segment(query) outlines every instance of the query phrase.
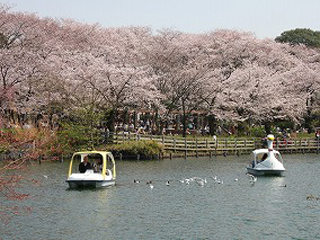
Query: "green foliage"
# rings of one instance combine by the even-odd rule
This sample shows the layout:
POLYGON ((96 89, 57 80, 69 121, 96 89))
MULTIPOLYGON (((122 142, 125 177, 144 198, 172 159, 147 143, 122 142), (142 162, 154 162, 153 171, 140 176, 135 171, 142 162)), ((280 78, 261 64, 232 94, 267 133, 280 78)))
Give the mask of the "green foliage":
POLYGON ((60 121, 61 129, 58 133, 58 137, 60 142, 65 146, 65 151, 70 152, 70 153, 78 149, 82 149, 95 148, 98 144, 100 135, 99 129, 101 120, 103 116, 101 113, 97 112, 92 108, 88 107, 88 108, 79 109, 71 113, 69 118, 61 122, 60 121))
POLYGON ((291 121, 276 121, 274 124, 281 129, 286 129, 288 128, 293 129, 294 127, 294 123, 291 121))
POLYGON ((252 127, 250 130, 250 136, 259 137, 265 137, 266 135, 265 128, 262 126, 254 126, 256 127, 252 127))
POLYGON ((86 134, 87 130, 87 127, 72 123, 64 123, 63 122, 62 127, 63 130, 57 132, 58 136, 58 142, 64 147, 63 151, 66 153, 71 153, 78 149, 84 148, 88 147, 88 142, 90 142, 90 135, 86 134))
POLYGON ((238 131, 237 135, 239 136, 243 136, 248 135, 246 134, 250 132, 250 128, 248 123, 246 122, 239 122, 238 125, 238 131))
POLYGON ((285 31, 279 36, 275 38, 276 43, 277 42, 285 43, 289 43, 292 45, 303 44, 307 46, 312 47, 320 48, 320 32, 318 31, 314 31, 310 29, 301 28, 297 28, 297 29, 285 31))
POLYGON ((0 153, 8 153, 10 150, 10 144, 8 142, 0 141, 0 153))
POLYGON ((320 127, 320 111, 316 111, 314 112, 313 112, 310 118, 310 126, 314 131, 314 128, 319 127, 320 127))
POLYGON ((142 141, 127 141, 120 144, 111 145, 107 146, 107 150, 110 151, 117 153, 121 153, 124 155, 135 155, 139 154, 142 156, 151 157, 157 155, 163 151, 163 146, 154 141, 150 140, 146 141, 144 140, 142 141))
POLYGON ((307 132, 302 132, 297 134, 297 138, 308 138, 312 137, 313 139, 314 135, 313 133, 311 134, 310 134, 307 132))

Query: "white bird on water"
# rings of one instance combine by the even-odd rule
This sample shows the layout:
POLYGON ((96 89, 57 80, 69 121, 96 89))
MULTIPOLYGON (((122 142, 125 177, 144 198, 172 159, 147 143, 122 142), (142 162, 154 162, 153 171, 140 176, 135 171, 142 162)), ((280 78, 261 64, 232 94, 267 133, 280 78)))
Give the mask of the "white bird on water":
POLYGON ((166 186, 170 186, 170 182, 168 180, 166 183, 166 186))
POLYGON ((213 176, 215 177, 212 177, 215 182, 217 180, 217 176, 213 176))
POLYGON ((197 180, 197 183, 198 185, 203 187, 205 185, 206 181, 206 179, 199 179, 201 180, 197 180))
POLYGON ((191 184, 190 183, 190 179, 185 179, 186 186, 187 185, 191 184))
POLYGON ((254 185, 257 180, 257 177, 253 176, 255 175, 247 174, 250 179, 249 182, 250 180, 251 186, 255 186, 254 185))
POLYGON ((218 184, 223 184, 223 180, 219 179, 217 181, 218 184))
POLYGON ((148 185, 150 185, 148 186, 152 189, 155 187, 152 185, 152 181, 151 180, 145 183, 148 185))

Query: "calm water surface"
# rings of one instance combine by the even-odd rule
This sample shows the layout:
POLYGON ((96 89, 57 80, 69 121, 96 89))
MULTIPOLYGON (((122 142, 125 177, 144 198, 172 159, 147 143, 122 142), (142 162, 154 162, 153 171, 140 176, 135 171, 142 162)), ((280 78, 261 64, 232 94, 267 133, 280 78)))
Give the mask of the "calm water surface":
POLYGON ((181 159, 145 162, 131 162, 125 161, 117 162, 117 179, 116 186, 110 188, 97 190, 70 190, 65 182, 69 162, 59 163, 47 163, 33 165, 29 170, 23 173, 30 181, 22 186, 20 191, 31 194, 31 198, 23 201, 6 201, 1 203, 2 216, 11 206, 17 206, 19 213, 13 215, 9 222, 2 221, 0 228, 0 239, 143 239, 320 239, 320 201, 305 199, 310 195, 320 197, 319 179, 320 155, 314 154, 284 155, 286 172, 284 177, 259 177, 255 185, 251 186, 247 177, 245 168, 249 160, 249 155, 206 158, 181 159), (183 184, 179 180, 193 177, 207 178, 207 184, 202 188, 192 181, 190 185, 183 184), (223 180, 223 184, 218 184, 212 180, 213 175, 223 180), (145 183, 151 179, 155 188, 152 189, 145 183), (141 180, 140 184, 133 183, 134 179, 141 180), (170 187, 164 184, 170 179, 170 187), (34 184, 35 180, 40 180, 40 184, 34 184))

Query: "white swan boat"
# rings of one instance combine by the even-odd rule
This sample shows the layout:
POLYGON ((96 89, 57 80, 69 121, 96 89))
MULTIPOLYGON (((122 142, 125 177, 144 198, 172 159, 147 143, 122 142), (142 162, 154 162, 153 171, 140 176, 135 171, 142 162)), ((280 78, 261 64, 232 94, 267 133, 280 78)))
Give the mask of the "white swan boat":
POLYGON ((257 149, 252 152, 253 158, 252 162, 247 166, 247 170, 249 174, 261 176, 262 175, 275 175, 282 176, 285 171, 285 170, 282 157, 279 151, 273 149, 273 144, 274 136, 270 134, 267 136, 267 140, 268 148, 266 149, 257 149))
POLYGON ((100 187, 105 187, 115 185, 116 173, 115 161, 113 156, 111 152, 101 151, 84 151, 74 153, 71 159, 69 167, 68 177, 66 181, 69 185, 70 188, 87 187, 97 188, 100 187), (77 162, 79 164, 73 164, 77 162), (85 162, 86 166, 83 166, 85 162))

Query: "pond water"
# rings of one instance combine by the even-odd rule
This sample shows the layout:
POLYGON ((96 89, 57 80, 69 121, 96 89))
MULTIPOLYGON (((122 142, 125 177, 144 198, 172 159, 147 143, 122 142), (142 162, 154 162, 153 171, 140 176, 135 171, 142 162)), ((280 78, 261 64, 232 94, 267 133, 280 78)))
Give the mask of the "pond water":
POLYGON ((314 154, 302 154, 300 155, 284 155, 286 172, 284 177, 260 177, 252 187, 247 176, 245 167, 249 161, 249 155, 206 158, 175 159, 171 160, 133 162, 127 161, 117 161, 117 185, 106 189, 70 190, 65 181, 69 162, 35 164, 23 173, 30 180, 19 188, 21 192, 30 194, 30 198, 22 201, 5 201, 0 204, 2 216, 9 210, 12 217, 7 221, 1 221, 0 239, 150 239, 320 239, 320 201, 315 198, 307 199, 308 196, 320 197, 319 179, 320 155, 314 154), (188 185, 179 181, 191 177, 206 178, 207 182, 203 187, 193 182, 188 185), (224 181, 222 185, 213 180, 213 175, 224 181), (145 183, 151 180, 154 186, 153 190, 145 183), (18 214, 12 213, 12 206, 18 210, 18 214), (169 179, 170 186, 165 185, 169 179), (133 180, 141 180, 134 184, 133 180))

